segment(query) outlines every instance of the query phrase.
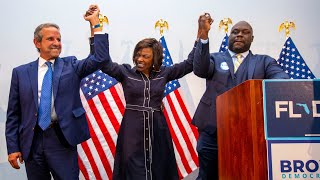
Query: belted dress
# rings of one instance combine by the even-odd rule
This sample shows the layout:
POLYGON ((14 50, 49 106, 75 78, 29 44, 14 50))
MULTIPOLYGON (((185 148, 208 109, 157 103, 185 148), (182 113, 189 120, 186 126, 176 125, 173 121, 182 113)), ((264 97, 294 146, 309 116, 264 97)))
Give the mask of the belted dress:
POLYGON ((179 178, 172 140, 166 120, 162 110, 162 100, 164 97, 164 92, 166 83, 172 80, 178 79, 193 71, 193 49, 190 53, 187 60, 169 67, 161 66, 160 71, 152 71, 149 77, 147 77, 136 69, 128 64, 118 64, 110 60, 101 70, 121 83, 123 88, 126 104, 126 108, 123 117, 118 135, 113 174, 113 180, 177 180, 179 178))

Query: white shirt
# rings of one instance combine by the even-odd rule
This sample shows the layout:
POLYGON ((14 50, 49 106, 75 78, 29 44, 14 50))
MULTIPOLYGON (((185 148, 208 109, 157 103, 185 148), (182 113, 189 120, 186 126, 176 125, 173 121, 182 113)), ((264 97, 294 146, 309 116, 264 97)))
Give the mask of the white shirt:
MULTIPOLYGON (((40 57, 39 56, 38 73, 38 104, 40 104, 40 100, 42 87, 43 79, 48 69, 48 66, 45 64, 46 60, 40 57)), ((54 107, 54 98, 52 94, 51 112, 51 121, 56 121, 58 119, 54 107)), ((55 69, 53 68, 55 60, 49 60, 52 64, 52 69, 55 69)), ((52 92, 53 94, 53 91, 52 92)))
MULTIPOLYGON (((237 55, 236 57, 237 54, 228 49, 228 51, 230 55, 232 58, 234 65, 237 60, 237 55)), ((249 53, 249 50, 247 51, 239 54, 241 54, 241 59, 242 61, 246 58, 249 53)))

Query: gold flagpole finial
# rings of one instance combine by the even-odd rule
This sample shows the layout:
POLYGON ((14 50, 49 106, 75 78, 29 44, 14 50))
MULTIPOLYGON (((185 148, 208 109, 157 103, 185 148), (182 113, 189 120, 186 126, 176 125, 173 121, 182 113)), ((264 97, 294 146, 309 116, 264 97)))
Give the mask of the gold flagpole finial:
POLYGON ((155 28, 156 30, 158 26, 159 28, 161 37, 162 35, 163 37, 163 31, 165 27, 168 31, 169 27, 168 22, 162 19, 161 19, 159 20, 155 23, 155 28))
POLYGON ((287 38, 289 37, 290 33, 290 28, 293 28, 295 31, 296 27, 294 23, 295 22, 290 22, 286 21, 282 23, 281 23, 278 30, 280 32, 284 29, 285 29, 285 33, 287 38))
POLYGON ((229 18, 224 18, 224 19, 220 21, 219 25, 219 29, 221 29, 223 27, 226 34, 228 33, 229 24, 232 24, 232 20, 229 18))
POLYGON ((108 18, 100 13, 99 14, 99 18, 100 26, 103 27, 103 23, 107 23, 105 24, 109 25, 109 21, 108 18))

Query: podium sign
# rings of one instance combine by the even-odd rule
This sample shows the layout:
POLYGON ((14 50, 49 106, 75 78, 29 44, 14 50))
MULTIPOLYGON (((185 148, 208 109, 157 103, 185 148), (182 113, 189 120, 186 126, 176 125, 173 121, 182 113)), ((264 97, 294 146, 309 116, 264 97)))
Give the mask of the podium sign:
POLYGON ((320 80, 263 80, 263 86, 264 112, 265 132, 266 140, 308 140, 312 139, 316 140, 320 140, 320 80))
POLYGON ((269 180, 307 180, 320 179, 320 141, 316 140, 292 140, 288 141, 282 140, 271 140, 267 142, 268 146, 268 172, 269 180))
POLYGON ((308 179, 320 179, 320 94, 320 80, 263 80, 264 121, 265 135, 267 141, 268 171, 268 180, 289 180, 293 179, 297 180, 308 179))

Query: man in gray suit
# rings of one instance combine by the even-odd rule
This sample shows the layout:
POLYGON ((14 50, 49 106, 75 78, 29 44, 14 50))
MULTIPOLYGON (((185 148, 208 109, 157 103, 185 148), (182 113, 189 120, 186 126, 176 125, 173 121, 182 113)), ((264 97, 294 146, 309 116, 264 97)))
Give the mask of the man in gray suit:
POLYGON ((221 94, 247 80, 252 79, 288 79, 288 76, 277 63, 276 60, 266 55, 260 55, 254 54, 249 50, 254 38, 252 27, 248 22, 242 21, 238 22, 232 27, 229 39, 228 51, 224 52, 212 53, 209 52, 209 42, 208 33, 210 29, 210 26, 213 21, 208 13, 206 13, 199 18, 198 38, 201 43, 198 43, 194 55, 194 73, 198 76, 206 79, 206 90, 200 101, 193 118, 192 123, 198 127, 199 137, 197 147, 199 158, 199 162, 200 166, 199 171, 198 180, 214 180, 219 179, 218 174, 218 152, 217 139, 216 116, 216 97, 221 94))

